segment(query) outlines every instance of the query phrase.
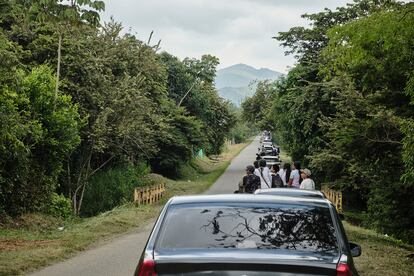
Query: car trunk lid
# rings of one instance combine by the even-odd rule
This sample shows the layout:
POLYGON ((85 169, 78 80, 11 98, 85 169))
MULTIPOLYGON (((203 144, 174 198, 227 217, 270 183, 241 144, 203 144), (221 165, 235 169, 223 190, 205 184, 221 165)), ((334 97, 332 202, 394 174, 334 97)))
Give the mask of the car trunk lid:
POLYGON ((336 269, 338 257, 334 255, 312 255, 304 253, 298 253, 292 254, 288 252, 284 253, 275 253, 270 250, 222 250, 210 249, 201 251, 193 250, 166 250, 156 251, 154 255, 156 263, 156 270, 159 275, 244 275, 248 276, 253 275, 281 275, 285 276, 298 275, 336 275, 336 269))

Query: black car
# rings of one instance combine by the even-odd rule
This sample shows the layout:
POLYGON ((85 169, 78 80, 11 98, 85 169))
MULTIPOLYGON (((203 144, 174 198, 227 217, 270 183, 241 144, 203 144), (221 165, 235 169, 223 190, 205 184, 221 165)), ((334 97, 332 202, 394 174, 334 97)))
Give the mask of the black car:
POLYGON ((255 194, 268 195, 290 196, 296 197, 313 198, 318 198, 322 199, 326 197, 324 195, 321 191, 311 190, 306 190, 294 188, 272 188, 268 189, 259 189, 255 191, 255 194))
POLYGON ((335 209, 328 200, 281 196, 251 195, 215 195, 211 196, 198 196, 176 197, 169 200, 160 215, 148 240, 136 270, 136 275, 280 275, 288 276, 299 275, 357 275, 352 258, 361 255, 361 249, 357 244, 348 243, 344 230, 335 209))

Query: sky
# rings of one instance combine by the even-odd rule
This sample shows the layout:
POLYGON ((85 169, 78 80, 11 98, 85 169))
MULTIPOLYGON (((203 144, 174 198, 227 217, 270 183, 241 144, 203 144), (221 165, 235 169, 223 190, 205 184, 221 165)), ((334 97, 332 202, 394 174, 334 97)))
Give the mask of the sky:
POLYGON ((161 49, 182 59, 186 57, 200 58, 204 54, 212 54, 220 59, 219 69, 235 64, 242 63, 250 65, 256 68, 267 68, 286 73, 295 63, 293 56, 284 56, 285 49, 275 40, 271 38, 279 32, 288 31, 291 27, 300 26, 306 26, 309 22, 299 17, 305 13, 312 13, 321 11, 326 7, 332 9, 345 5, 353 0, 105 0, 106 7, 101 19, 108 21, 111 16, 118 22, 122 22, 125 31, 136 35, 137 38, 146 42, 152 30, 154 32, 151 44, 156 44, 161 38, 161 49))

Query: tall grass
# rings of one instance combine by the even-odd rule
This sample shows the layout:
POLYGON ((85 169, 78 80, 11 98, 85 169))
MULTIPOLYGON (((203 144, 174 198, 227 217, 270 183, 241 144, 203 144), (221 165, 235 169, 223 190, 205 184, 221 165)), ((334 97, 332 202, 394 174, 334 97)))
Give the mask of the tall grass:
POLYGON ((93 216, 112 209, 117 206, 133 200, 133 192, 135 187, 140 186, 145 186, 147 183, 145 176, 149 173, 149 168, 146 164, 141 164, 135 167, 128 164, 121 164, 117 166, 101 172, 94 176, 87 185, 85 192, 84 200, 81 212, 81 216, 93 216))

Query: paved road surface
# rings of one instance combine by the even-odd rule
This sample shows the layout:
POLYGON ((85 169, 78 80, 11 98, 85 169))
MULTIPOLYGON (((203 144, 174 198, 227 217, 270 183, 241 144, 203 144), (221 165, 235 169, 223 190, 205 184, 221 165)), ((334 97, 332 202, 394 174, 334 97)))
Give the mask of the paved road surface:
MULTIPOLYGON (((32 274, 34 276, 38 276, 42 275, 49 276, 79 276, 88 275, 92 276, 117 275, 133 275, 136 266, 148 236, 152 228, 152 224, 134 232, 120 237, 102 246, 81 253, 70 259, 45 268, 32 274)), ((255 159, 255 154, 259 145, 259 138, 257 137, 254 141, 241 152, 232 162, 228 168, 223 174, 205 194, 212 194, 233 193, 237 188, 237 184, 244 173, 245 167, 255 159)))
POLYGON ((256 155, 259 145, 259 137, 256 137, 255 141, 254 141, 241 152, 238 156, 233 159, 231 163, 227 169, 205 194, 219 194, 232 193, 238 189, 238 183, 241 179, 245 172, 246 165, 251 165, 255 159, 256 155))

